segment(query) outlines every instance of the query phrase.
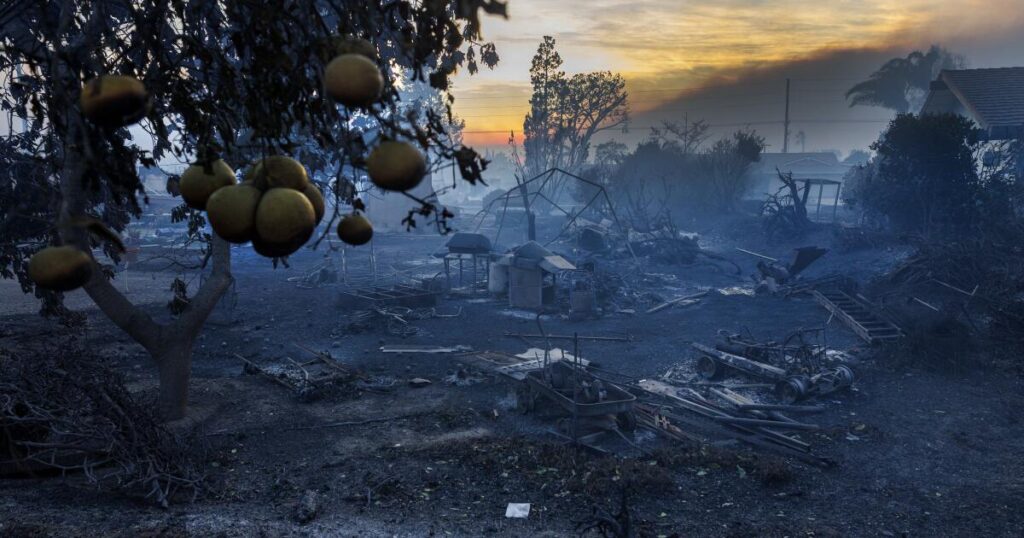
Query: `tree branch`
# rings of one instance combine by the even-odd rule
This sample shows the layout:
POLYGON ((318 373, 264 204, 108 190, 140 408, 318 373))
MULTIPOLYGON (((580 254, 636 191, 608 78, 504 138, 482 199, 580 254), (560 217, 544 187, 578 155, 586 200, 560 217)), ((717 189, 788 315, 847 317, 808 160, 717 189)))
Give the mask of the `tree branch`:
MULTIPOLYGON (((84 287, 85 291, 105 315, 115 324, 152 353, 160 344, 161 328, 150 316, 127 300, 107 278, 97 261, 93 257, 92 277, 84 287)), ((62 199, 58 227, 62 240, 67 244, 74 245, 92 257, 88 235, 86 231, 71 224, 75 217, 84 216, 87 202, 87 194, 83 191, 82 184, 86 164, 84 157, 79 150, 71 145, 67 145, 65 151, 61 181, 62 199)), ((77 115, 70 113, 71 122, 70 129, 81 129, 80 119, 76 121, 77 115)))
POLYGON ((231 260, 230 243, 213 233, 211 245, 213 266, 211 275, 192 299, 188 308, 173 325, 174 329, 184 330, 184 334, 194 334, 203 324, 212 312, 218 302, 231 285, 234 279, 231 273, 231 260))

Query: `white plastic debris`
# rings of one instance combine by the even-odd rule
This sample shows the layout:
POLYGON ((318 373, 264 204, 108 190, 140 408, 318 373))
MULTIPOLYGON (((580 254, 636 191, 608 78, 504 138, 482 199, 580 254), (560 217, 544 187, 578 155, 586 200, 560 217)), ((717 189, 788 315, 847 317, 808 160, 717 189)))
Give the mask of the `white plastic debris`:
POLYGON ((507 518, 527 518, 529 515, 531 504, 529 503, 508 503, 505 516, 507 518))

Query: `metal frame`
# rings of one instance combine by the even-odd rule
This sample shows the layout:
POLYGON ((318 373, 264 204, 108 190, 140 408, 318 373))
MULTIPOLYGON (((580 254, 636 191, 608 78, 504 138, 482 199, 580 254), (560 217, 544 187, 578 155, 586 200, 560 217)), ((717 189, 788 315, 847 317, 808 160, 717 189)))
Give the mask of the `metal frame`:
POLYGON ((530 205, 535 204, 538 198, 542 198, 571 219, 566 224, 556 236, 542 245, 547 246, 562 237, 565 232, 599 197, 603 197, 619 231, 627 238, 626 245, 632 257, 636 260, 636 256, 628 240, 628 234, 617 215, 611 200, 603 186, 594 182, 560 168, 555 167, 550 169, 522 182, 502 195, 492 200, 473 217, 480 217, 474 231, 478 232, 483 223, 483 216, 490 213, 491 206, 504 199, 500 222, 493 243, 497 244, 504 225, 504 220, 507 213, 509 200, 513 197, 522 197, 521 189, 528 189, 529 184, 540 181, 540 186, 532 192, 526 193, 530 205), (566 177, 582 182, 596 188, 598 192, 581 208, 575 212, 567 211, 556 202, 543 193, 544 189, 557 173, 561 175, 557 178, 563 181, 557 185, 556 192, 562 188, 566 177))

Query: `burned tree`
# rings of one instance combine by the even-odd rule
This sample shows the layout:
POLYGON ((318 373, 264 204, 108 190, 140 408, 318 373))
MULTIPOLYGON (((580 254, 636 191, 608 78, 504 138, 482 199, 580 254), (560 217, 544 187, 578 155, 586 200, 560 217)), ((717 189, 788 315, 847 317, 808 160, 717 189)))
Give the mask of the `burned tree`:
MULTIPOLYGON (((390 81, 400 70, 441 89, 459 64, 496 63, 493 46, 479 43, 478 9, 504 14, 504 3, 479 0, 448 3, 356 2, 341 0, 307 0, 295 2, 93 1, 9 3, 0 8, 3 86, 0 106, 23 127, 3 144, 3 162, 18 164, 1 170, 0 275, 18 279, 24 290, 42 296, 47 312, 61 312, 61 293, 39 289, 28 276, 28 258, 47 244, 65 244, 89 255, 90 276, 83 289, 105 315, 147 350, 160 372, 160 407, 165 418, 179 418, 185 413, 193 343, 211 311, 232 282, 229 245, 214 234, 203 233, 204 215, 186 208, 176 212, 205 243, 213 274, 169 322, 160 322, 127 300, 109 281, 110 270, 92 257, 90 230, 108 230, 108 240, 140 214, 146 199, 135 165, 153 166, 167 157, 208 162, 220 157, 240 168, 252 158, 291 153, 306 143, 335 154, 335 160, 357 169, 365 167, 368 148, 363 131, 372 130, 369 140, 404 139, 451 159, 459 148, 450 145, 441 116, 398 112, 396 86, 386 82, 377 102, 341 108, 324 97, 324 68, 333 57, 354 50, 373 57, 390 81), (114 103, 114 114, 129 105, 142 111, 141 133, 124 128, 129 123, 84 116, 80 101, 84 82, 113 74, 134 82, 131 103, 114 103), (135 140, 151 138, 151 151, 135 140)), ((103 247, 113 261, 119 260, 116 240, 103 247)), ((435 217, 444 213, 426 204, 421 214, 435 217)))
POLYGON ((803 193, 791 173, 783 173, 777 170, 777 175, 783 186, 775 193, 770 194, 762 206, 761 212, 766 235, 771 239, 780 239, 786 237, 801 237, 811 226, 806 207, 809 190, 809 185, 804 185, 803 193))

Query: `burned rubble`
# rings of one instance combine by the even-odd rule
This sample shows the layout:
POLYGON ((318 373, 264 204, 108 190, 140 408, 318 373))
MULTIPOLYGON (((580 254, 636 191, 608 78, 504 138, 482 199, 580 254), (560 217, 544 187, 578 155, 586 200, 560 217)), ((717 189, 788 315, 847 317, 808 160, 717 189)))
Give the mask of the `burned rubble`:
MULTIPOLYGON (((337 263, 297 259, 292 268, 314 276, 281 279, 282 292, 329 298, 293 325, 292 336, 231 341, 209 347, 212 381, 228 379, 266 402, 259 425, 217 417, 226 411, 213 411, 197 431, 215 454, 233 447, 281 446, 286 451, 308 452, 309 435, 323 440, 355 435, 386 453, 335 449, 337 461, 321 463, 345 477, 331 487, 321 479, 297 483, 284 519, 307 528, 356 506, 369 513, 409 512, 435 499, 456 506, 455 484, 469 483, 452 471, 433 479, 404 470, 361 476, 354 469, 385 457, 403 468, 425 457, 427 469, 457 461, 482 466, 473 454, 486 445, 499 484, 525 472, 508 485, 480 494, 508 504, 509 518, 548 526, 549 510, 567 510, 579 520, 604 525, 631 517, 629 525, 646 533, 674 527, 638 503, 650 503, 650 495, 677 490, 650 474, 646 465, 667 476, 756 476, 764 485, 743 485, 743 480, 727 488, 754 489, 729 495, 780 495, 796 477, 824 475, 840 482, 854 460, 870 457, 880 417, 860 416, 888 350, 897 349, 918 327, 893 313, 893 305, 936 300, 922 292, 870 296, 877 283, 857 283, 828 258, 843 255, 806 244, 773 257, 744 247, 716 249, 715 256, 746 269, 738 276, 705 264, 696 277, 691 266, 648 256, 634 240, 635 258, 617 245, 628 239, 609 234, 603 251, 582 249, 577 236, 541 244, 490 247, 485 241, 466 236, 410 257, 406 248, 377 251, 378 263, 392 265, 368 279, 322 278, 337 263), (563 492, 545 490, 550 481, 516 463, 554 457, 540 465, 563 492), (628 499, 615 517, 596 499, 628 499), (735 307, 759 312, 740 321, 729 314, 735 307), (788 313, 765 327, 758 327, 759 316, 788 313)), ((240 336, 267 333, 269 326, 228 310, 227 330, 240 336)), ((259 460, 258 448, 231 448, 221 465, 248 466, 234 454, 259 460)), ((230 477, 196 490, 206 497, 232 486, 230 477)), ((953 290, 943 281, 932 286, 969 299, 971 290, 953 290)), ((172 489, 155 498, 164 502, 182 497, 172 489)), ((78 467, 69 463, 64 472, 74 481, 78 467)), ((893 268, 905 276, 914 259, 893 268)), ((467 529, 468 522, 450 522, 455 528, 467 529)))

